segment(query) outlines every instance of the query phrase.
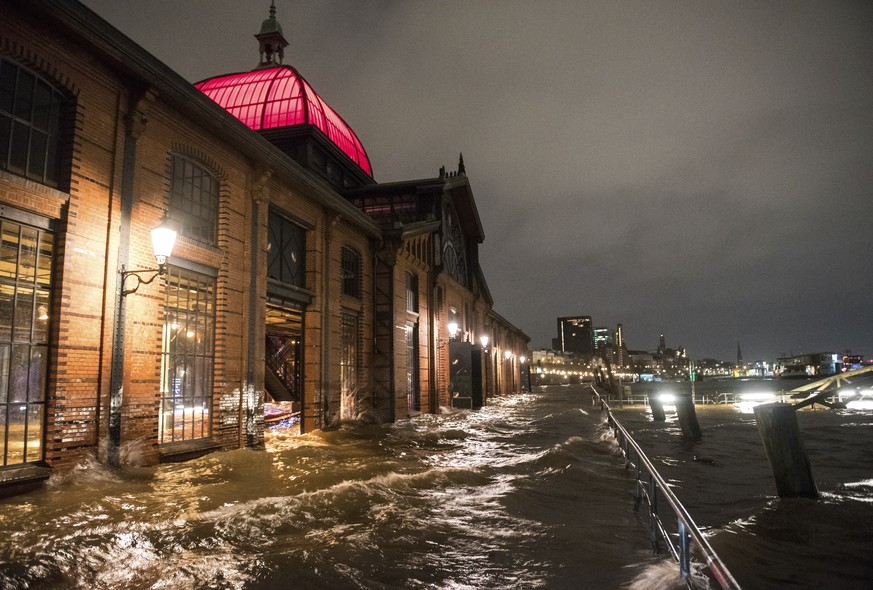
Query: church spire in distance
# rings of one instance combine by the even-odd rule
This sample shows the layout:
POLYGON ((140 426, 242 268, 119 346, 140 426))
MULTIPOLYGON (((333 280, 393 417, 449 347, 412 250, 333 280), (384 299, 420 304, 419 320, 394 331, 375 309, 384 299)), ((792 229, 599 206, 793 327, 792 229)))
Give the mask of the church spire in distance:
POLYGON ((272 0, 271 4, 269 17, 262 23, 260 32, 255 36, 259 43, 260 60, 256 69, 275 67, 277 65, 281 65, 284 57, 284 48, 290 44, 284 37, 281 26, 276 18, 275 0, 272 0))

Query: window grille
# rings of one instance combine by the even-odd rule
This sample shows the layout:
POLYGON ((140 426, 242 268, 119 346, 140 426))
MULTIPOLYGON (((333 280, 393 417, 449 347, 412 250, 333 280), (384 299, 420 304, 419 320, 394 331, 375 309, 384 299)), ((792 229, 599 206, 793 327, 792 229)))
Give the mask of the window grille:
POLYGON ((168 272, 162 352, 161 406, 160 443, 166 443, 208 438, 211 433, 211 417, 213 393, 214 347, 215 282, 213 278, 190 271, 171 266, 168 272))

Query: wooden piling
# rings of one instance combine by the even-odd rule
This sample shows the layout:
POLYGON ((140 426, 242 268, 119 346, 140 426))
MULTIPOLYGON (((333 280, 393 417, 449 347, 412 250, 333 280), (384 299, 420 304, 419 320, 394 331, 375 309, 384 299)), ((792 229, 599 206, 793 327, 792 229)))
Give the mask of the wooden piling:
POLYGON ((683 434, 684 438, 690 440, 701 440, 702 434, 698 421, 692 396, 680 394, 676 396, 676 406, 677 414, 683 434))
POLYGON ((758 427, 776 482, 777 492, 780 497, 817 497, 818 493, 812 474, 810 462, 801 438, 794 406, 790 404, 773 403, 757 405, 754 410, 758 427))
POLYGON ((651 408, 652 416, 654 421, 663 422, 666 420, 665 412, 662 401, 657 393, 649 397, 649 401, 651 408))

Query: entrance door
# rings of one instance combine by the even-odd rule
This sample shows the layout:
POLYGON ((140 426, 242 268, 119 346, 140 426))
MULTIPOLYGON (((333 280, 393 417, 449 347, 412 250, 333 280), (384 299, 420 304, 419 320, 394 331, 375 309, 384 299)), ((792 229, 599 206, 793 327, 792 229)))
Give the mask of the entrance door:
POLYGON ((301 354, 303 334, 302 329, 302 314, 300 310, 268 305, 266 309, 265 388, 268 395, 276 402, 300 402, 302 397, 302 358, 301 354))

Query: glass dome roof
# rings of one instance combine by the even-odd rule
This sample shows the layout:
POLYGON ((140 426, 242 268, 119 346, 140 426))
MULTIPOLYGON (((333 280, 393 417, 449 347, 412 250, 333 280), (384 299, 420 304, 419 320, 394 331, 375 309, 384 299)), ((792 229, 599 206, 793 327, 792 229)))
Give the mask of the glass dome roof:
POLYGON ((367 154, 355 133, 346 123, 312 88, 308 83, 292 66, 280 66, 214 77, 197 83, 196 87, 218 104, 253 130, 273 129, 298 125, 314 125, 324 134, 368 175, 372 178, 372 170, 367 154))

